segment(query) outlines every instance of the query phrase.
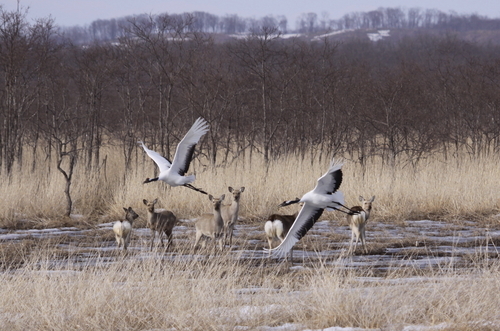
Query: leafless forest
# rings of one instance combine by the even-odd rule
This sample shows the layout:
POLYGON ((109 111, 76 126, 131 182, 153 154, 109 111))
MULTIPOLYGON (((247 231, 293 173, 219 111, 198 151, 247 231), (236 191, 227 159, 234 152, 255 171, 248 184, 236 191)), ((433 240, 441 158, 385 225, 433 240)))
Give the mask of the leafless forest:
MULTIPOLYGON (((500 145, 500 47, 497 43, 475 42, 461 38, 460 30, 443 30, 433 34, 421 24, 410 34, 376 42, 361 37, 340 41, 333 39, 280 38, 279 26, 262 26, 244 38, 216 42, 213 35, 196 28, 196 15, 129 18, 115 42, 94 42, 82 45, 60 35, 61 30, 48 18, 29 23, 23 13, 0 10, 0 159, 2 175, 9 175, 28 153, 44 153, 48 159, 53 159, 70 184, 73 165, 77 162, 85 163, 89 170, 99 167, 105 157, 100 153, 105 144, 115 144, 122 149, 127 169, 131 168, 138 152, 136 142, 141 139, 166 156, 171 156, 178 140, 195 118, 201 116, 209 121, 211 129, 197 150, 213 165, 228 164, 246 154, 259 153, 267 162, 289 154, 327 158, 334 154, 344 155, 361 164, 374 157, 380 158, 387 166, 415 164, 429 155, 439 153, 448 158, 465 149, 471 158, 498 152, 500 145), (59 167, 64 160, 66 168, 59 167)), ((484 34, 493 31, 495 20, 476 18, 465 21, 476 22, 484 34)), ((35 170, 37 157, 33 162, 29 171, 35 170)), ((454 21, 448 17, 446 21, 449 27, 454 21)), ((440 23, 439 15, 434 17, 436 24, 440 23)))

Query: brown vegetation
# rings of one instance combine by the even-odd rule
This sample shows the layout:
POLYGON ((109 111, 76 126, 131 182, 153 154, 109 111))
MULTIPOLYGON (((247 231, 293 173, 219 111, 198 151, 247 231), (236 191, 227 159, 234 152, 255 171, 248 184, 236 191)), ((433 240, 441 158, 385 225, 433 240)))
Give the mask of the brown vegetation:
MULTIPOLYGON (((168 260, 156 252, 141 259, 123 259, 118 263, 105 264, 112 252, 96 253, 93 247, 113 242, 113 234, 95 230, 97 224, 120 219, 123 206, 132 206, 141 216, 135 224, 145 226, 144 197, 159 197, 179 219, 191 219, 209 211, 205 196, 187 189, 142 185, 143 179, 157 168, 136 143, 141 138, 167 158, 194 119, 202 115, 210 124, 210 130, 197 147, 190 171, 197 172, 196 184, 213 194, 226 191, 229 185, 245 187, 245 197, 239 209, 243 224, 260 224, 285 199, 310 190, 332 156, 346 158, 342 187, 349 206, 360 193, 378 196, 370 221, 402 224, 409 219, 445 219, 451 224, 467 219, 491 229, 498 228, 500 161, 500 74, 498 46, 469 43, 449 35, 444 37, 425 35, 375 43, 353 40, 342 43, 277 38, 276 30, 269 27, 245 39, 215 45, 210 37, 190 31, 190 21, 181 25, 164 15, 155 20, 135 20, 117 46, 96 43, 81 47, 57 41, 50 19, 29 24, 21 13, 0 12, 0 228, 40 228, 71 225, 91 229, 82 242, 93 263, 79 264, 79 258, 50 240, 28 238, 14 245, 0 243, 2 298, 0 302, 0 329, 19 330, 169 329, 186 330, 233 329, 240 325, 253 329, 291 322, 318 329, 334 325, 373 328, 398 328, 407 324, 446 324, 454 329, 473 330, 498 321, 499 264, 487 257, 470 256, 471 268, 459 270, 452 267, 436 270, 389 269, 380 279, 365 280, 376 270, 326 267, 321 263, 292 271, 280 264, 258 265, 252 260, 232 256, 227 251, 208 258, 185 258, 194 241, 179 243, 168 260), (63 269, 51 264, 54 257, 68 259, 63 269), (408 275, 426 276, 402 280, 408 275)), ((382 251, 391 246, 406 246, 409 258, 429 249, 419 244, 420 237, 400 237, 384 243, 369 241, 369 251, 382 251)), ((320 250, 319 239, 304 237, 305 244, 320 250)), ((342 216, 327 212, 323 217, 336 221, 342 216)))
MULTIPOLYGON (((109 199, 122 202, 144 168, 155 169, 136 144, 140 138, 169 159, 188 125, 201 115, 210 123, 210 130, 197 147, 192 171, 197 171, 201 187, 211 187, 212 181, 202 182, 228 172, 233 179, 233 172, 252 173, 253 194, 262 195, 259 183, 277 182, 271 199, 262 198, 264 204, 250 201, 252 216, 263 216, 292 185, 298 185, 301 179, 289 180, 303 174, 305 180, 318 177, 318 172, 311 173, 306 164, 321 168, 333 155, 347 158, 355 176, 385 178, 372 191, 385 191, 389 207, 383 217, 398 217, 404 215, 450 215, 457 211, 479 219, 493 212, 497 203, 494 195, 470 193, 472 187, 491 182, 481 170, 496 161, 500 145, 499 50, 494 44, 473 44, 452 36, 421 35, 376 43, 354 40, 339 43, 329 40, 280 39, 277 28, 266 27, 248 38, 215 44, 208 35, 199 34, 190 29, 193 21, 179 21, 166 15, 154 19, 133 21, 117 45, 95 43, 82 47, 59 41, 50 19, 29 24, 22 12, 0 11, 2 24, 0 35, 0 101, 0 163, 2 199, 7 207, 0 211, 0 222, 14 224, 16 219, 45 220, 77 213, 92 221, 109 212, 109 199), (428 187, 442 188, 443 178, 452 174, 459 179, 470 171, 483 179, 457 189, 461 195, 451 202, 446 193, 421 208, 412 195, 402 195, 402 201, 393 198, 394 185, 403 174, 428 199, 436 193, 428 187), (464 208, 467 203, 471 197, 483 198, 472 208, 464 208), (411 198, 412 206, 398 214, 398 207, 411 198), (35 199, 47 196, 44 207, 35 199), (18 195, 21 190, 37 196, 18 195), (63 190, 64 197, 52 192, 63 190), (46 202, 57 196, 57 203, 46 202), (423 175, 436 167, 435 173, 423 175)), ((186 192, 177 192, 174 199, 184 199, 186 192)), ((112 205, 112 215, 122 205, 112 205)), ((450 191, 459 184, 452 180, 450 191)), ((200 205, 198 197, 191 202, 200 205)))
POLYGON ((410 270, 394 270, 384 278, 374 278, 370 271, 347 271, 340 266, 305 268, 290 271, 282 264, 256 267, 251 262, 222 253, 209 259, 197 260, 175 259, 163 260, 160 254, 138 259, 127 258, 104 267, 105 258, 99 255, 93 256, 94 265, 81 266, 69 264, 62 270, 53 270, 52 251, 43 249, 26 261, 25 268, 0 273, 2 285, 2 299, 0 303, 0 328, 12 330, 122 329, 231 330, 237 328, 257 329, 267 326, 279 326, 289 322, 292 329, 319 329, 334 326, 386 329, 400 329, 408 325, 442 325, 449 329, 476 330, 480 324, 486 330, 493 330, 498 320, 499 267, 497 263, 474 268, 468 271, 445 268, 418 275, 410 270))

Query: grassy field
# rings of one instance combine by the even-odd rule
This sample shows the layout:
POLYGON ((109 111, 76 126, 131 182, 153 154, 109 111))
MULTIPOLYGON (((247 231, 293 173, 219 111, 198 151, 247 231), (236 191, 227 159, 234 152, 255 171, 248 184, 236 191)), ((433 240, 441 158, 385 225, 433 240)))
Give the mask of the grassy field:
MULTIPOLYGON (((498 186, 500 175, 500 157, 494 156, 484 159, 471 159, 465 154, 459 158, 444 161, 438 157, 422 160, 416 169, 410 166, 393 168, 384 165, 375 158, 369 161, 365 173, 357 163, 345 160, 343 171, 344 175, 341 187, 348 205, 358 204, 358 196, 376 196, 376 212, 373 217, 379 220, 401 221, 406 219, 439 218, 451 219, 460 218, 488 221, 499 212, 500 204, 498 186)), ((146 212, 141 200, 159 198, 159 207, 170 209, 182 218, 192 218, 211 209, 206 196, 182 187, 172 188, 161 182, 142 185, 143 180, 154 175, 156 166, 150 158, 140 158, 130 171, 125 171, 120 150, 116 148, 105 150, 102 154, 107 156, 107 164, 97 172, 88 172, 83 162, 78 163, 72 183, 71 194, 74 202, 73 214, 84 215, 79 220, 82 226, 102 221, 103 217, 113 219, 122 217, 122 207, 132 206, 142 217, 146 212)), ((280 202, 300 196, 314 187, 316 181, 327 169, 330 160, 303 160, 293 155, 271 162, 267 168, 262 158, 255 153, 251 160, 243 159, 226 167, 212 167, 200 161, 193 162, 190 170, 196 173, 197 177, 194 185, 202 188, 215 196, 228 193, 227 186, 245 187, 240 213, 242 217, 249 219, 261 218, 276 211, 280 202)), ((0 226, 11 228, 22 226, 43 227, 55 222, 72 222, 61 217, 65 205, 63 176, 54 167, 50 169, 41 156, 35 172, 28 171, 31 160, 25 158, 26 165, 9 178, 5 175, 0 178, 0 226)))
MULTIPOLYGON (((319 262, 312 266, 290 268, 284 263, 257 263, 250 259, 235 257, 227 251, 217 254, 189 256, 189 245, 178 245, 174 254, 157 251, 138 258, 118 254, 109 262, 109 255, 90 250, 83 266, 78 257, 67 253, 65 266, 54 264, 55 242, 42 240, 0 244, 0 257, 4 264, 0 273, 0 330, 264 330, 284 325, 286 330, 319 329, 335 326, 387 330, 401 330, 408 325, 441 325, 443 330, 499 330, 500 316, 500 264, 497 259, 476 256, 468 268, 455 268, 454 264, 442 269, 414 270, 393 268, 382 277, 374 277, 370 270, 352 270, 337 266, 326 266, 319 262)), ((207 197, 186 188, 169 188, 162 183, 141 184, 144 179, 153 175, 155 167, 149 158, 127 173, 123 169, 119 151, 109 149, 106 170, 90 176, 82 164, 78 164, 72 187, 75 217, 68 219, 62 217, 64 199, 62 174, 41 166, 33 173, 22 171, 0 180, 0 227, 9 229, 53 227, 67 225, 91 229, 98 223, 108 222, 123 216, 122 207, 132 206, 144 219, 147 213, 141 199, 159 198, 160 206, 173 211, 180 219, 190 219, 210 209, 207 197)), ((370 222, 402 222, 408 219, 439 219, 451 222, 472 221, 485 227, 498 228, 500 167, 498 157, 473 161, 465 156, 445 163, 440 158, 424 160, 417 168, 406 167, 391 169, 372 159, 363 175, 360 166, 346 159, 343 169, 344 177, 341 188, 349 205, 357 204, 359 195, 376 197, 370 222)), ((260 221, 268 214, 277 211, 278 203, 301 195, 314 187, 316 180, 328 167, 329 160, 303 160, 292 156, 272 162, 267 169, 258 155, 253 159, 214 169, 196 161, 191 170, 197 173, 196 185, 217 196, 227 192, 227 186, 244 187, 240 212, 243 223, 260 221)), ((324 217, 343 219, 343 215, 327 212, 324 217)), ((296 211, 289 207, 283 213, 296 211)), ((96 236, 96 243, 104 239, 96 236)))
POLYGON ((224 253, 206 258, 187 260, 182 258, 165 261, 160 254, 152 254, 146 259, 119 258, 113 265, 104 267, 100 257, 95 255, 94 263, 83 266, 69 265, 61 270, 54 270, 49 250, 42 247, 23 268, 0 273, 2 299, 0 303, 0 329, 6 330, 257 330, 288 324, 287 330, 320 329, 333 326, 388 330, 399 330, 408 325, 444 325, 443 330, 498 330, 500 297, 499 262, 484 264, 468 271, 433 271, 424 275, 411 277, 403 271, 394 270, 385 278, 368 278, 357 272, 349 272, 341 268, 317 266, 312 268, 287 268, 285 264, 256 265, 244 259, 236 259, 224 253))

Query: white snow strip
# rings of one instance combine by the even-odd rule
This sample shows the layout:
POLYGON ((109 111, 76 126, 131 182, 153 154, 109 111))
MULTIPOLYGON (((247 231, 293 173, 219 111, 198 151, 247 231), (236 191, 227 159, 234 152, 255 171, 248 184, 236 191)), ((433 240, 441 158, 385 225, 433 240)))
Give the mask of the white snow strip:
POLYGON ((329 37, 336 35, 342 34, 348 32, 354 31, 354 29, 344 29, 346 30, 341 30, 335 31, 325 34, 319 35, 314 37, 313 40, 319 40, 324 38, 329 37))

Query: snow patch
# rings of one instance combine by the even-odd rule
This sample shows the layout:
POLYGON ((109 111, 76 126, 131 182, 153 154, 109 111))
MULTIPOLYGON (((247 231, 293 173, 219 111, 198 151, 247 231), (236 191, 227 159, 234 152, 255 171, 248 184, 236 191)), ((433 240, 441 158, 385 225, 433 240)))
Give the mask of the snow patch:
POLYGON ((370 40, 375 42, 381 40, 386 37, 389 37, 390 35, 390 30, 379 30, 375 33, 367 33, 367 35, 370 40))
MULTIPOLYGON (((303 34, 295 33, 291 33, 287 34, 281 34, 280 33, 279 38, 286 39, 303 36, 303 34)), ((232 34, 228 36, 237 39, 244 39, 252 35, 248 33, 243 33, 239 34, 232 34)), ((262 37, 257 35, 256 37, 262 37)))
POLYGON ((348 32, 354 31, 354 29, 344 29, 346 30, 341 30, 335 31, 325 34, 319 35, 314 37, 313 40, 318 40, 329 37, 336 35, 342 34, 348 32))

